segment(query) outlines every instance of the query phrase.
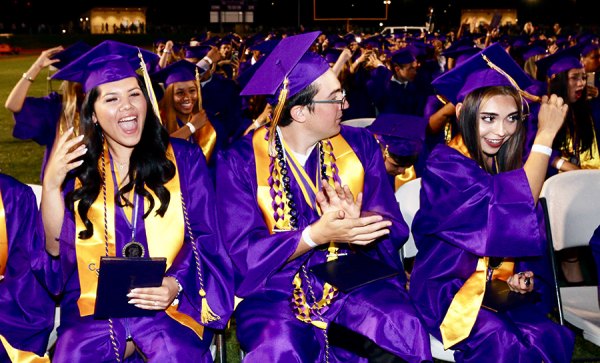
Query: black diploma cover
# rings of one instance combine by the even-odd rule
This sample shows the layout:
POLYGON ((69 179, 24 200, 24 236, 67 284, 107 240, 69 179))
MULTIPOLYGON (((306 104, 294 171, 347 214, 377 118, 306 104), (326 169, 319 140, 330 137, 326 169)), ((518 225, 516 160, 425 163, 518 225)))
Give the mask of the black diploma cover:
POLYGON ((151 310, 141 309, 133 305, 128 303, 129 298, 127 296, 131 289, 139 287, 158 287, 162 285, 162 280, 166 270, 166 258, 134 258, 112 257, 101 257, 97 291, 95 304, 94 317, 96 319, 148 316, 152 316, 156 314, 156 310, 151 310))
POLYGON ((310 268, 311 272, 317 277, 344 292, 348 292, 352 290, 378 280, 394 276, 400 273, 400 271, 389 266, 382 261, 375 260, 363 254, 355 253, 340 256, 335 260, 315 265, 310 268))
POLYGON ((502 280, 496 279, 487 282, 486 288, 482 304, 482 307, 498 312, 502 312, 527 304, 533 304, 539 301, 541 297, 539 293, 535 291, 523 294, 516 292, 510 291, 507 283, 502 280))

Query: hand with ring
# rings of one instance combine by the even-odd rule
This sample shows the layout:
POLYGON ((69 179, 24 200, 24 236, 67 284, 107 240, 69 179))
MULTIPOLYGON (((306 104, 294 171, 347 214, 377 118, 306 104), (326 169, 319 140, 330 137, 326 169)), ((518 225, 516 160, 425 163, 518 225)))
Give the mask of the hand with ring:
POLYGON ((508 278, 507 282, 511 291, 517 292, 522 294, 527 293, 533 291, 534 285, 534 275, 532 271, 523 271, 525 272, 520 272, 513 275, 508 278))

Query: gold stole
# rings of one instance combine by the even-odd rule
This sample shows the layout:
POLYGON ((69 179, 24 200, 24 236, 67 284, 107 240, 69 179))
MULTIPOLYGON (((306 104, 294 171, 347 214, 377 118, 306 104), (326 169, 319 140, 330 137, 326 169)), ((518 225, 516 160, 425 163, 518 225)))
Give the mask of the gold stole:
MULTIPOLYGON (((263 217, 272 235, 275 226, 274 211, 272 205, 272 198, 270 192, 271 188, 268 181, 270 177, 270 157, 268 153, 268 143, 265 137, 267 130, 266 126, 256 130, 253 135, 253 148, 255 157, 257 182, 258 187, 257 194, 257 198, 258 204, 263 214, 263 217)), ((350 146, 342 136, 339 134, 330 139, 336 154, 336 158, 335 162, 339 170, 339 176, 343 183, 347 184, 355 197, 363 190, 364 178, 364 170, 360 161, 350 146)), ((304 197, 308 204, 312 206, 311 199, 309 192, 304 186, 301 180, 296 180, 301 187, 304 197)), ((299 168, 301 173, 305 173, 304 168, 299 168)), ((296 178, 296 171, 293 172, 296 178)))
MULTIPOLYGON (((91 238, 83 240, 78 237, 78 231, 86 229, 78 213, 75 213, 76 231, 76 252, 81 294, 77 301, 81 316, 93 315, 98 281, 98 276, 95 269, 99 267, 100 257, 105 255, 106 244, 108 244, 109 256, 116 256, 115 247, 115 194, 113 177, 108 164, 105 173, 106 195, 107 240, 105 242, 104 209, 103 195, 102 190, 88 211, 88 217, 94 228, 94 233, 91 238)), ((165 184, 165 188, 169 191, 171 196, 168 208, 163 217, 158 216, 155 212, 151 212, 145 220, 145 228, 150 256, 156 256, 167 257, 167 271, 184 243, 184 221, 180 182, 176 160, 170 144, 166 152, 167 158, 174 163, 176 169, 175 176, 165 184)), ((201 339, 204 327, 190 317, 177 311, 176 307, 170 306, 166 311, 168 315, 184 325, 195 331, 201 339)), ((145 189, 151 194, 157 208, 160 204, 159 198, 149 189, 145 189)), ((108 149, 105 144, 104 151, 104 161, 110 160, 108 149)), ((75 188, 81 188, 81 181, 77 178, 75 188)), ((77 211, 79 200, 74 205, 74 210, 77 211)), ((102 157, 99 161, 99 170, 102 166, 102 157)))
MULTIPOLYGON (((593 134, 592 143, 590 150, 585 151, 579 154, 579 165, 581 169, 600 169, 600 155, 598 145, 596 140, 596 136, 595 129, 592 129, 593 134)), ((573 142, 572 138, 568 137, 568 152, 570 155, 565 156, 575 155, 574 149, 573 142)))
POLYGON ((207 161, 209 160, 215 148, 217 135, 215 130, 211 122, 207 121, 193 136, 198 145, 200 146, 207 161))
POLYGON ((0 189, 0 275, 4 274, 6 268, 8 257, 8 239, 6 223, 6 213, 3 202, 2 197, 2 192, 0 189))
POLYGON ((32 352, 25 351, 19 350, 11 346, 4 336, 0 335, 0 340, 5 349, 8 356, 12 363, 49 363, 50 360, 47 354, 41 357, 32 352))
POLYGON ((404 172, 401 174, 396 175, 394 179, 394 190, 396 191, 399 187, 403 185, 409 181, 416 179, 416 173, 414 167, 415 166, 411 166, 407 168, 406 168, 404 172))
POLYGON ((463 136, 459 134, 452 138, 452 139, 448 144, 449 147, 453 148, 458 151, 465 156, 471 158, 471 157, 466 146, 462 137, 463 136))
MULTIPOLYGON (((440 327, 444 349, 450 348, 468 337, 474 325, 481 307, 486 287, 489 257, 482 257, 478 259, 476 270, 467 280, 455 295, 441 324, 440 327)), ((494 269, 491 279, 499 279, 505 281, 514 273, 514 263, 512 259, 507 259, 501 262, 499 267, 494 269)))
MULTIPOLYGON (((481 307, 486 287, 489 257, 479 257, 476 270, 467 280, 455 295, 441 324, 440 327, 444 349, 447 349, 462 341, 468 337, 474 325, 481 307)), ((505 259, 498 268, 494 269, 490 279, 499 279, 506 281, 514 272, 514 262, 510 259, 505 259)), ((471 158, 463 140, 462 136, 458 133, 451 141, 448 145, 467 157, 471 158)))

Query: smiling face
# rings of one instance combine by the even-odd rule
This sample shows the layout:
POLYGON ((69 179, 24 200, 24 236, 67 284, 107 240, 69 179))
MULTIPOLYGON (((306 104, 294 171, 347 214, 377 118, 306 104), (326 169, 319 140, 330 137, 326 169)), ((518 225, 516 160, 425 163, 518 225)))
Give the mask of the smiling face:
POLYGON ((110 149, 119 153, 124 152, 130 154, 133 149, 140 141, 147 111, 147 101, 136 77, 130 77, 118 81, 106 83, 98 86, 98 97, 94 104, 94 112, 92 118, 94 122, 99 124, 102 129, 110 149))
POLYGON ((187 120, 190 114, 192 114, 194 106, 196 105, 198 98, 198 94, 196 85, 195 81, 185 81, 183 82, 175 82, 169 86, 173 87, 173 104, 176 112, 179 119, 183 120, 187 120))
POLYGON ((481 104, 478 117, 478 128, 481 148, 485 155, 490 156, 497 154, 501 146, 508 141, 511 136, 516 132, 519 120, 519 111, 514 99, 510 96, 506 95, 496 95, 481 104))

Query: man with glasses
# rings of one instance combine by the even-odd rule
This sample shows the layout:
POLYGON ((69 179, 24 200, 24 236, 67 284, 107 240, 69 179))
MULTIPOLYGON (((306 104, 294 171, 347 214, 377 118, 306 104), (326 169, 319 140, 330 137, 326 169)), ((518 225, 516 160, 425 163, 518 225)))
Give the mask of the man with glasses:
POLYGON ((372 134, 363 129, 341 126, 342 110, 348 107, 340 82, 323 57, 307 51, 320 33, 312 32, 283 39, 266 59, 242 91, 242 95, 267 95, 276 97, 271 124, 257 129, 217 155, 217 197, 221 232, 234 265, 237 296, 242 299, 235 312, 238 340, 245 353, 245 362, 346 362, 352 361, 419 362, 432 360, 428 338, 404 287, 406 281, 397 250, 408 238, 408 231, 388 182, 380 149, 372 134))

